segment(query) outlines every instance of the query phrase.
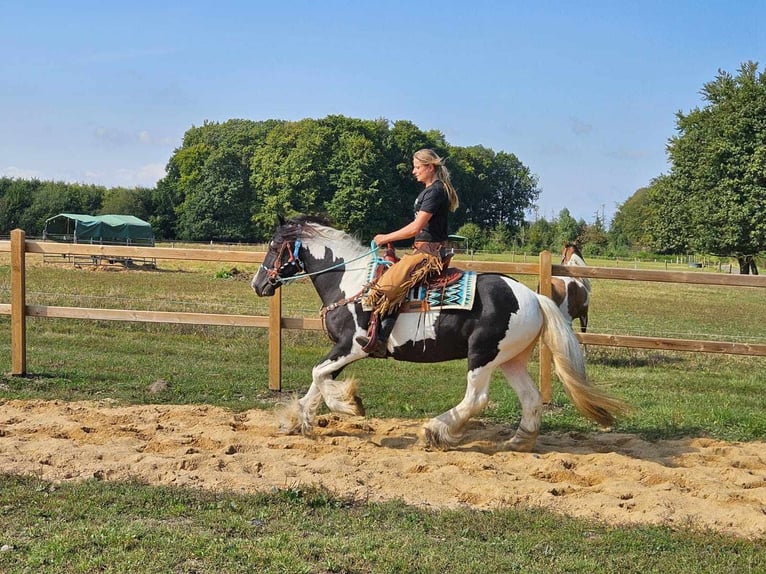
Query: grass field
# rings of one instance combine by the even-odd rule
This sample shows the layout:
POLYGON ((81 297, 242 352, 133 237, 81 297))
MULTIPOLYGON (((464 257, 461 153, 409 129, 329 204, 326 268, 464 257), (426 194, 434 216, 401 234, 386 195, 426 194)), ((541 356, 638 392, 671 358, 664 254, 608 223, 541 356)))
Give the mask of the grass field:
MULTIPOLYGON (((743 541, 712 534, 662 528, 615 528, 519 508, 489 512, 416 510, 397 503, 373 504, 339 498, 326 492, 298 488, 250 496, 93 481, 55 486, 32 477, 1 476, 0 509, 6 533, 0 542, 14 548, 0 553, 0 572, 679 572, 766 572, 764 541, 743 541)), ((27 340, 28 378, 1 377, 0 399, 88 400, 109 398, 122 403, 204 403, 240 410, 271 407, 278 397, 267 389, 267 342, 265 330, 29 318, 27 340), (147 388, 158 379, 171 383, 163 393, 151 394, 147 388)), ((626 400, 634 409, 615 429, 651 439, 697 436, 743 441, 766 440, 764 358, 628 350, 591 347, 588 351, 589 376, 626 400)), ((231 274, 231 266, 163 264, 155 271, 94 270, 42 264, 30 258, 27 280, 27 303, 86 307, 267 314, 268 301, 256 298, 246 279, 252 269, 231 274)), ((766 342, 765 290, 593 280, 590 331, 595 332, 757 342, 766 342)), ((344 371, 363 382, 362 391, 370 417, 425 418, 447 409, 463 397, 465 370, 463 361, 424 366, 382 361, 362 361, 344 371)), ((330 347, 322 333, 289 331, 284 336, 283 394, 303 393, 308 386, 311 368, 330 347)), ((576 412, 555 383, 553 403, 543 418, 543 430, 593 430, 576 412)), ((492 402, 483 417, 516 425, 519 402, 499 378, 492 384, 492 402)), ((290 286, 284 296, 285 315, 315 316, 320 304, 307 282, 290 286)), ((0 317, 0 370, 10 371, 9 317, 0 317)), ((8 265, 0 265, 0 299, 8 302, 8 265)), ((519 277, 534 286, 534 277, 519 277)))

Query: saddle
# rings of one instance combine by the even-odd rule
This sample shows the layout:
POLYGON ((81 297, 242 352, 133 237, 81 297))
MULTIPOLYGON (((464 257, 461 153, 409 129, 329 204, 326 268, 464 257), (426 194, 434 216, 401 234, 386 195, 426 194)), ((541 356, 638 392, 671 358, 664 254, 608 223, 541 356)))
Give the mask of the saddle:
MULTIPOLYGON (((461 309, 466 310, 472 308, 476 284, 476 272, 463 270, 448 266, 454 254, 454 249, 443 249, 439 253, 442 264, 440 273, 429 276, 411 288, 393 317, 401 313, 423 313, 434 308, 443 309, 461 309)), ((390 243, 382 258, 373 260, 369 280, 376 281, 390 265, 400 261, 390 243)), ((376 358, 385 357, 387 353, 378 349, 379 319, 378 314, 373 314, 368 327, 368 341, 364 349, 376 358)), ((363 301, 363 307, 369 312, 373 308, 367 308, 363 301)), ((387 334, 393 326, 393 321, 388 327, 387 334)), ((391 316, 384 320, 390 320, 391 316)))
MULTIPOLYGON (((442 248, 440 254, 442 261, 442 271, 438 274, 431 275, 411 288, 399 309, 400 313, 427 311, 435 307, 441 308, 470 309, 472 305, 475 288, 476 273, 449 266, 455 251, 451 248, 442 248)), ((370 276, 370 280, 376 280, 390 265, 399 261, 393 246, 389 244, 386 249, 383 257, 377 260, 370 276)))
MULTIPOLYGON (((455 252, 453 248, 442 248, 439 254, 441 258, 442 266, 442 271, 437 275, 430 276, 412 289, 423 288, 428 290, 443 289, 450 285, 459 281, 465 272, 463 270, 453 267, 448 267, 455 252)), ((387 269, 390 265, 398 262, 400 258, 396 254, 395 250, 391 244, 388 244, 383 257, 377 261, 377 265, 374 269, 373 280, 377 280, 387 269)))

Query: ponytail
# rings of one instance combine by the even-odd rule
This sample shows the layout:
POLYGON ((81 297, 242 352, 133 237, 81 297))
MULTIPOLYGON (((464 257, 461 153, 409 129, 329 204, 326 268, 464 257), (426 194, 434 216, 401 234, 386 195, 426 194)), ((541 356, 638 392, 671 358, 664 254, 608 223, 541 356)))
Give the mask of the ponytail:
POLYGON ((459 199, 456 191, 451 181, 449 172, 447 168, 444 164, 444 160, 440 157, 431 149, 424 148, 418 151, 414 154, 413 158, 425 165, 434 165, 436 177, 441 180, 447 193, 449 208, 452 212, 456 211, 459 206, 459 199))

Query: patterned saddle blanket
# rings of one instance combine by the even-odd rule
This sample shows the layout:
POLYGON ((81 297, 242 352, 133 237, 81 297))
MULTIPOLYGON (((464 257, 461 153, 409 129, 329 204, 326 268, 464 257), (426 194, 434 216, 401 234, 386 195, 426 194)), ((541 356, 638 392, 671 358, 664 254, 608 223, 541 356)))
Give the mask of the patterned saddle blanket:
MULTIPOLYGON (((442 309, 459 309, 468 310, 472 308, 475 296, 477 273, 473 271, 461 270, 450 266, 439 275, 415 286, 410 290, 399 312, 406 313, 424 312, 435 308, 442 309)), ((373 281, 377 274, 377 264, 374 260, 370 267, 368 275, 368 283, 373 281)), ((365 310, 369 311, 372 309, 365 306, 365 310)))

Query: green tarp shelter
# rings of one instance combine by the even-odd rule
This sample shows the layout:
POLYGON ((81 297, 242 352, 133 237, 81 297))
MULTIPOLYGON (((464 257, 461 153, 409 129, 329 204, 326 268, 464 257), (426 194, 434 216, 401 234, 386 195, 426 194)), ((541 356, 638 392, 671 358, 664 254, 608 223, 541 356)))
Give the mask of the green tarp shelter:
POLYGON ((154 246, 154 234, 150 224, 134 216, 126 215, 107 215, 95 216, 76 214, 62 213, 46 220, 43 235, 43 239, 76 243, 87 243, 154 246))

